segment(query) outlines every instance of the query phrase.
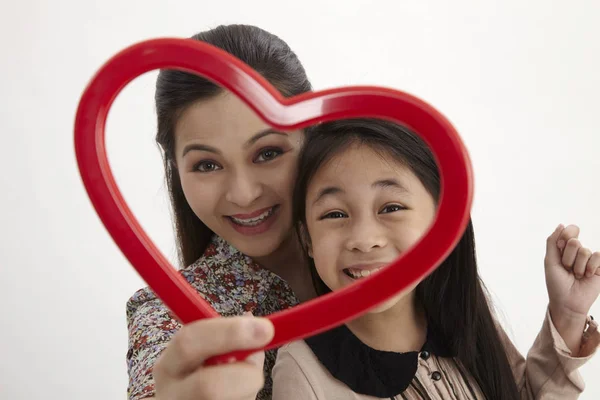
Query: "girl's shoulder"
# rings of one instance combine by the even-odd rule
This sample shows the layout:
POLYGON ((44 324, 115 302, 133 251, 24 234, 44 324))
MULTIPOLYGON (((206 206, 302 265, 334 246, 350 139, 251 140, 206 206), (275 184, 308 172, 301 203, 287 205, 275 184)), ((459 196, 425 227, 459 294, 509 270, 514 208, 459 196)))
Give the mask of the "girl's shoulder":
POLYGON ((278 351, 277 360, 273 369, 273 400, 293 398, 300 398, 314 400, 329 399, 359 400, 375 398, 355 393, 345 384, 340 380, 336 379, 330 372, 319 360, 307 343, 303 339, 282 346, 278 351))
POLYGON ((273 387, 273 399, 293 398, 299 394, 308 399, 320 399, 325 398, 324 393, 331 392, 327 386, 332 383, 328 373, 316 357, 304 340, 300 340, 284 345, 278 349, 276 362, 272 371, 273 387))
POLYGON ((298 374, 304 376, 305 380, 312 383, 317 382, 322 382, 325 376, 329 374, 318 358, 309 346, 304 340, 299 340, 284 345, 278 349, 277 358, 273 372, 274 378, 284 376, 289 377, 298 374))
POLYGON ((292 358, 298 362, 299 361, 303 363, 312 361, 317 359, 311 349, 308 345, 304 340, 298 340, 293 342, 288 343, 280 347, 278 351, 278 358, 288 357, 292 358))

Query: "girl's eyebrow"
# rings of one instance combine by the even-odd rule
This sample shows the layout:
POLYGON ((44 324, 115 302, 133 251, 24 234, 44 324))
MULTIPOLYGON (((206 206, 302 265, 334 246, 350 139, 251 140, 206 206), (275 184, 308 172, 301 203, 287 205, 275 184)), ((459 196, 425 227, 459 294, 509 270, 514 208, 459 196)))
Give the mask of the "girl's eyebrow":
MULTIPOLYGON (((389 178, 387 179, 383 179, 373 182, 371 186, 374 188, 386 189, 387 188, 392 188, 404 193, 409 193, 405 186, 397 180, 393 178, 389 178)), ((335 186, 328 186, 321 189, 318 194, 314 202, 313 201, 313 206, 327 196, 342 194, 346 192, 342 189, 335 186)))
POLYGON ((408 193, 409 192, 404 185, 397 180, 393 178, 387 178, 389 179, 384 179, 376 181, 372 185, 373 188, 379 188, 383 189, 388 188, 393 188, 399 190, 399 191, 408 193))
POLYGON ((344 192, 341 188, 333 186, 329 186, 320 190, 314 202, 313 201, 313 206, 327 196, 339 194, 344 192))

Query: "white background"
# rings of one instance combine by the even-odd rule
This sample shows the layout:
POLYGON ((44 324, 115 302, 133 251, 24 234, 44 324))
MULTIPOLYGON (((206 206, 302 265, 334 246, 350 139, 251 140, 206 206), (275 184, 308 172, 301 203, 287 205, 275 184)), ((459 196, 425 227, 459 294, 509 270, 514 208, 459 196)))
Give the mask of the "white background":
MULTIPOLYGON (((1 177, 0 214, 1 255, 0 300, 0 399, 117 399, 127 397, 125 302, 132 293, 144 285, 104 230, 86 196, 78 174, 73 151, 73 119, 80 93, 94 72, 114 53, 140 40, 163 36, 187 37, 222 23, 252 23, 285 39, 301 58, 316 89, 353 84, 376 84, 401 89, 421 97, 443 112, 457 127, 471 153, 475 171, 476 188, 473 212, 481 270, 506 318, 506 325, 520 350, 526 353, 542 322, 547 298, 543 272, 545 238, 559 222, 580 224, 584 245, 600 250, 599 183, 600 143, 597 119, 600 101, 600 1, 561 1, 347 1, 148 1, 37 1, 3 2, 0 14, 1 177)), ((175 254, 159 154, 154 141, 155 119, 153 98, 154 72, 131 83, 117 100, 109 118, 107 136, 110 157, 116 177, 129 204, 164 253, 172 259, 175 254)), ((588 387, 582 399, 600 399, 600 360, 597 356, 581 370, 588 387)), ((600 300, 592 310, 600 318, 600 300)))

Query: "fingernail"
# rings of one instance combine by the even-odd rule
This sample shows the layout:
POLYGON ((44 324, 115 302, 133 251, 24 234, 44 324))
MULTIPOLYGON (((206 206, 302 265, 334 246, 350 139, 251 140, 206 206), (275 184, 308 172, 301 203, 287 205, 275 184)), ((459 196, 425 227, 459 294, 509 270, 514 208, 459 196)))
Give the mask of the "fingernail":
POLYGON ((557 243, 557 245, 559 249, 563 249, 565 245, 565 241, 563 240, 559 240, 557 243))
POLYGON ((252 321, 253 323, 253 337, 257 340, 262 341, 266 340, 269 336, 269 329, 268 322, 264 320, 258 319, 252 321))

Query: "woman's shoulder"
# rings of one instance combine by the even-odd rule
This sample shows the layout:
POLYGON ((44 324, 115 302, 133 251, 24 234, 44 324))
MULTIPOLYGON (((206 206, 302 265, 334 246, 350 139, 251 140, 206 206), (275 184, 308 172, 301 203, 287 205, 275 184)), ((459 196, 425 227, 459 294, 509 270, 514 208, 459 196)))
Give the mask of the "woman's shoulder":
POLYGON ((154 292, 148 287, 145 287, 138 290, 127 300, 126 305, 126 310, 127 318, 129 319, 133 318, 140 308, 158 299, 154 292))
POLYGON ((128 300, 126 306, 126 317, 130 343, 131 347, 138 347, 142 345, 167 341, 181 326, 178 320, 166 306, 154 293, 150 288, 144 288, 135 292, 128 300))
MULTIPOLYGON (((225 316, 240 315, 248 310, 256 315, 266 315, 296 305, 297 300, 288 284, 276 275, 257 264, 251 259, 237 250, 222 238, 215 236, 211 241, 202 256, 193 263, 183 268, 178 271, 187 282, 221 315, 225 316)), ((146 314, 166 311, 166 307, 150 288, 143 288, 134 293, 127 303, 127 313, 128 319, 134 318, 136 314, 146 314)))

